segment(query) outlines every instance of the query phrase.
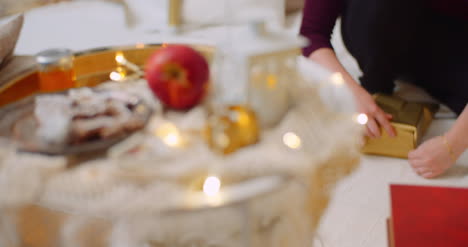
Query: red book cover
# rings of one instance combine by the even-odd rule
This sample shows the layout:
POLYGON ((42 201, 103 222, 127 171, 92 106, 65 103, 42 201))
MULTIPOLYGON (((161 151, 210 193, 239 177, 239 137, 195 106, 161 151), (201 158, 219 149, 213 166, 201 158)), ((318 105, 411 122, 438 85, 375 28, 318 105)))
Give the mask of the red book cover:
POLYGON ((462 188, 435 187, 427 186, 395 185, 391 185, 391 198, 393 237, 395 247, 468 247, 468 189, 462 188))

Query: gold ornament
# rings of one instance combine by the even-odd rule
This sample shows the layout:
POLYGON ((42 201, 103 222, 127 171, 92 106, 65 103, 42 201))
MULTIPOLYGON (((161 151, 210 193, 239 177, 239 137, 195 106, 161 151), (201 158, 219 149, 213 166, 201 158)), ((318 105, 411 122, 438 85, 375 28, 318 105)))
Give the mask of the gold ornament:
POLYGON ((232 153, 242 147, 256 143, 259 138, 259 129, 257 119, 254 112, 245 106, 235 105, 234 106, 230 106, 223 110, 221 114, 212 116, 208 121, 206 131, 206 135, 209 146, 214 150, 224 154, 232 153))

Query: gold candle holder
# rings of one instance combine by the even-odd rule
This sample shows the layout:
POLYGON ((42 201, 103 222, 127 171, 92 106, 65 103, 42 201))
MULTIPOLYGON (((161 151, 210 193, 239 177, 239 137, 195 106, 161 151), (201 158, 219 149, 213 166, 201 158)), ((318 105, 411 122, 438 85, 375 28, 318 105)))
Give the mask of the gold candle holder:
POLYGON ((178 27, 181 25, 182 21, 182 1, 184 0, 169 0, 168 13, 168 25, 171 27, 178 27))

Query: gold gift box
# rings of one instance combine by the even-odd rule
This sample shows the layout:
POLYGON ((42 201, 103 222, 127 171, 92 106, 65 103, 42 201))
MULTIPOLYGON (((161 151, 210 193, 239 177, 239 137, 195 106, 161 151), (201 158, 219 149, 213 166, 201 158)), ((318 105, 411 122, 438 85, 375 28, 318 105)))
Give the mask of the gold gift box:
POLYGON ((432 121, 434 115, 438 108, 438 104, 421 103, 409 102, 395 96, 391 96, 379 94, 373 96, 379 106, 386 112, 393 116, 391 124, 395 128, 397 135, 396 137, 391 137, 381 128, 382 137, 378 138, 367 138, 366 143, 362 150, 363 153, 370 154, 388 156, 402 158, 407 158, 408 153, 412 150, 416 148, 419 143, 421 138, 424 134, 432 121))

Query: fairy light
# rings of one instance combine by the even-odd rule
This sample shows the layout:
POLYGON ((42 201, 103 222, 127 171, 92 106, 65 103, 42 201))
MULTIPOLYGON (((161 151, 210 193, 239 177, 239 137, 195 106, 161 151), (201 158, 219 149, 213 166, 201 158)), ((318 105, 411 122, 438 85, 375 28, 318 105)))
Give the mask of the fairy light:
POLYGON ((182 139, 180 132, 174 124, 170 123, 165 123, 160 126, 160 127, 156 129, 156 135, 161 138, 161 139, 167 146, 172 147, 180 147, 182 144, 181 138, 182 139))
POLYGON ((116 81, 122 81, 124 77, 125 76, 121 75, 123 74, 116 71, 112 71, 109 76, 111 80, 116 81))
POLYGON ((283 135, 283 143, 288 147, 292 149, 297 149, 301 147, 301 138, 294 133, 292 132, 288 132, 283 135))
POLYGON ((119 66, 119 67, 115 68, 117 69, 113 71, 109 74, 109 78, 114 81, 122 81, 126 79, 127 75, 127 70, 124 68, 119 66))
POLYGON ((173 147, 178 146, 178 145, 180 142, 180 138, 178 134, 176 133, 170 133, 164 138, 164 142, 169 146, 173 147))
POLYGON ((363 125, 367 124, 368 120, 368 116, 366 114, 362 113, 361 114, 357 114, 355 117, 355 121, 360 124, 363 125))
MULTIPOLYGON (((116 52, 115 59, 115 60, 119 66, 123 66, 128 69, 134 72, 138 75, 142 75, 143 73, 140 67, 137 65, 131 62, 126 59, 122 52, 118 51, 120 52, 116 52)), ((139 45, 140 46, 141 45, 137 44, 137 49, 139 45)), ((144 48, 144 43, 143 46, 144 48)))
POLYGON ((219 178, 215 176, 210 176, 206 178, 203 185, 203 190, 204 194, 211 197, 216 195, 219 193, 221 185, 221 182, 219 178))
POLYGON ((122 52, 117 52, 115 57, 115 61, 120 64, 124 64, 126 60, 122 52))
POLYGON ((333 73, 330 78, 331 81, 334 85, 339 86, 343 85, 345 82, 343 77, 341 73, 337 72, 335 73, 333 73))

